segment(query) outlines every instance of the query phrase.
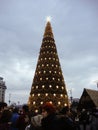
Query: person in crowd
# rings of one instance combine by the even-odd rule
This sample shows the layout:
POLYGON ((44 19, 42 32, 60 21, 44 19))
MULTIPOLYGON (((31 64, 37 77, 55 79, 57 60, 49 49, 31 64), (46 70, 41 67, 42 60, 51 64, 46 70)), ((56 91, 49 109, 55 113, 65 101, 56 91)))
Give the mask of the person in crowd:
POLYGON ((76 128, 75 121, 74 123, 72 112, 71 114, 70 110, 68 106, 65 106, 65 108, 64 106, 60 112, 62 116, 60 120, 60 126, 62 130, 66 130, 64 129, 69 130, 76 130, 76 128))
POLYGON ((32 117, 31 118, 31 122, 29 126, 28 125, 27 130, 28 130, 28 126, 29 128, 29 130, 42 130, 41 125, 41 121, 43 117, 41 114, 38 114, 32 117))
POLYGON ((83 108, 80 115, 79 119, 80 123, 80 128, 84 130, 86 130, 88 128, 89 124, 89 119, 90 115, 89 111, 83 108))
POLYGON ((80 127, 80 120, 79 120, 81 112, 80 114, 80 110, 77 109, 75 112, 76 112, 75 117, 74 119, 77 130, 81 130, 80 127))
POLYGON ((91 130, 98 130, 98 108, 95 108, 92 113, 92 117, 91 126, 91 130))
POLYGON ((58 130, 56 126, 57 124, 55 118, 56 120, 56 109, 54 105, 52 103, 46 102, 42 107, 42 115, 43 117, 41 121, 42 130, 58 130))
POLYGON ((10 119, 11 123, 11 130, 18 130, 18 128, 16 126, 17 121, 19 117, 18 110, 18 108, 16 106, 13 110, 11 120, 10 119))
POLYGON ((42 126, 42 130, 75 130, 73 126, 73 122, 70 116, 70 112, 68 107, 64 107, 60 113, 59 115, 57 112, 56 107, 52 104, 48 102, 44 104, 42 108, 42 114, 43 116, 41 124, 42 126))
POLYGON ((22 113, 19 117, 17 121, 16 126, 18 129, 19 130, 25 130, 26 126, 28 126, 30 124, 30 120, 29 107, 27 105, 23 105, 22 109, 22 113))
POLYGON ((9 111, 10 110, 6 108, 6 109, 3 110, 0 118, 0 130, 11 130, 11 125, 10 118, 11 120, 12 113, 13 112, 9 111))

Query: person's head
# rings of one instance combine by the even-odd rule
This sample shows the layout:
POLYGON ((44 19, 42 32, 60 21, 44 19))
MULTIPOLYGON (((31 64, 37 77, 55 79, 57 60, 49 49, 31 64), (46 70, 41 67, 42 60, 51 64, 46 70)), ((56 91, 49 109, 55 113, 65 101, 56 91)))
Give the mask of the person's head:
POLYGON ((3 110, 3 111, 1 115, 1 122, 4 123, 5 123, 9 122, 12 116, 12 112, 10 111, 8 110, 10 109, 7 109, 3 110))
POLYGON ((28 105, 23 105, 22 109, 23 111, 23 113, 28 113, 29 112, 29 108, 28 105))
POLYGON ((18 113, 19 110, 16 106, 13 110, 13 113, 18 113))
POLYGON ((1 102, 0 105, 0 111, 1 111, 7 108, 7 103, 1 102))
POLYGON ((46 102, 42 107, 42 113, 43 117, 45 117, 49 115, 54 114, 56 111, 55 107, 52 103, 48 102, 46 102))
POLYGON ((60 112, 60 113, 65 115, 69 113, 70 111, 69 107, 68 106, 64 106, 66 107, 63 107, 61 111, 60 112))

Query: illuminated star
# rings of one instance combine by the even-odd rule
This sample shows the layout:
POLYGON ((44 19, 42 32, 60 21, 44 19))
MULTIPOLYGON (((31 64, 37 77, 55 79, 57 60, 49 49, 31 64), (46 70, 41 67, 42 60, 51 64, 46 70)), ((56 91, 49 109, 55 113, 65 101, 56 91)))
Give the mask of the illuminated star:
POLYGON ((47 22, 50 22, 52 18, 50 17, 52 16, 48 16, 46 19, 47 22))

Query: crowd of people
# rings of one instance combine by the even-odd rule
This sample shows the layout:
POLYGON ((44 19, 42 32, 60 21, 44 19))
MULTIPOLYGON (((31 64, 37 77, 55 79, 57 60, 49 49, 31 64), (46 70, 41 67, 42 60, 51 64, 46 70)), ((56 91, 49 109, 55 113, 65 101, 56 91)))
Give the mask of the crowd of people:
POLYGON ((48 102, 41 106, 41 112, 36 114, 36 115, 30 113, 28 105, 23 105, 21 111, 20 110, 18 107, 15 107, 11 108, 6 105, 2 107, 0 107, 0 130, 98 130, 98 109, 89 110, 83 109, 80 111, 73 110, 67 106, 63 107, 60 111, 57 111, 56 106, 48 102))

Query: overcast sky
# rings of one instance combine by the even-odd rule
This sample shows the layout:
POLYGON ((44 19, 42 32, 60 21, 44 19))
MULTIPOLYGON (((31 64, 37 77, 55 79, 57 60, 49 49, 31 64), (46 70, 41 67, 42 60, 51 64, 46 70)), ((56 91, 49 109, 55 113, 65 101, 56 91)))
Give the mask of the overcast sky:
MULTIPOLYGON (((88 88, 97 90, 97 86, 95 81, 98 81, 98 1, 96 0, 48 0, 50 1, 42 0, 0 0, 0 76, 3 77, 7 87, 5 99, 7 103, 9 99, 9 95, 11 95, 11 102, 16 102, 16 103, 20 102, 20 104, 27 103, 29 96, 36 66, 40 49, 42 42, 46 22, 45 20, 47 16, 51 16, 52 18, 51 24, 52 26, 55 41, 62 70, 66 85, 67 89, 72 89, 72 96, 75 98, 79 98, 82 93, 84 88, 88 88)), ((70 97, 70 93, 68 92, 68 93, 70 97)))

